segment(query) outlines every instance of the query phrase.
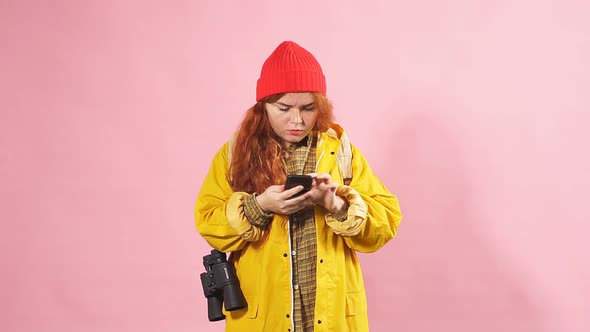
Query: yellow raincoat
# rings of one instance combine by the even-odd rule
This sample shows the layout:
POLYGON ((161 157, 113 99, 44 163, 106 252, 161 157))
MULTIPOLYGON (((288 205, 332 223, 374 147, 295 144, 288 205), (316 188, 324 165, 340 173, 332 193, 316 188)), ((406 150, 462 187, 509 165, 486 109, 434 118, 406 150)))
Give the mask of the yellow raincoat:
MULTIPOLYGON (((246 332, 267 331, 293 331, 292 308, 291 257, 288 216, 275 214, 272 222, 265 231, 250 224, 244 215, 242 201, 247 194, 233 191, 228 182, 229 157, 227 142, 214 157, 208 174, 204 181, 196 203, 195 214, 197 230, 212 247, 223 252, 233 252, 234 266, 248 306, 241 310, 226 312, 226 331, 246 332)), ((315 317, 314 331, 368 331, 367 306, 365 291, 360 265, 355 252, 374 252, 395 236, 401 217, 398 201, 384 186, 372 171, 360 151, 352 145, 352 181, 349 186, 341 185, 336 193, 349 201, 348 220, 338 222, 322 207, 316 206, 315 211, 317 242, 317 263, 315 317)), ((329 173, 333 181, 343 182, 336 158, 337 152, 341 145, 340 138, 345 132, 335 124, 328 132, 321 134, 317 149, 318 173, 329 173)))

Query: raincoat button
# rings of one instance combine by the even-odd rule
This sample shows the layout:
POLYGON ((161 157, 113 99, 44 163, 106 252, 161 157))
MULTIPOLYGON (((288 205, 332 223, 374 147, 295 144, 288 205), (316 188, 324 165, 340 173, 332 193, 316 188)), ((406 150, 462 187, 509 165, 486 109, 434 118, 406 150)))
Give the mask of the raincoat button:
POLYGON ((318 320, 318 324, 321 324, 323 322, 320 320, 318 320))
POLYGON ((331 151, 330 154, 333 155, 336 153, 333 151, 331 151))
POLYGON ((320 259, 320 263, 323 263, 323 259, 320 259))
POLYGON ((290 318, 290 315, 288 314, 286 314, 286 318, 290 318))
POLYGON ((285 257, 288 257, 288 254, 286 253, 285 252, 283 256, 285 257))

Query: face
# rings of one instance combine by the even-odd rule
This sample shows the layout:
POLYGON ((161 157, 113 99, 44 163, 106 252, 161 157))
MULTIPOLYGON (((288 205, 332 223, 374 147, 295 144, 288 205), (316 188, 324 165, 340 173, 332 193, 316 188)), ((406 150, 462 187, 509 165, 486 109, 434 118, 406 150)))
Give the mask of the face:
POLYGON ((265 105, 269 121, 275 133, 280 137, 283 147, 287 148, 291 145, 299 142, 307 136, 311 132, 315 125, 318 117, 318 112, 314 105, 314 96, 310 93, 287 93, 277 101, 273 103, 268 103, 265 105))

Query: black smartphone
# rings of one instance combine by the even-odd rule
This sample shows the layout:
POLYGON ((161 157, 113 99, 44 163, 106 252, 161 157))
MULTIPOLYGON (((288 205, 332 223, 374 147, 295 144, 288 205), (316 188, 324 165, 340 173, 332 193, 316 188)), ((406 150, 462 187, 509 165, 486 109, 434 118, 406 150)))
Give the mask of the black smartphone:
POLYGON ((290 189, 299 185, 303 186, 304 189, 302 190, 298 193, 292 196, 292 197, 296 197, 301 195, 311 190, 313 179, 311 176, 307 175, 288 175, 287 178, 285 186, 285 190, 286 190, 290 189))

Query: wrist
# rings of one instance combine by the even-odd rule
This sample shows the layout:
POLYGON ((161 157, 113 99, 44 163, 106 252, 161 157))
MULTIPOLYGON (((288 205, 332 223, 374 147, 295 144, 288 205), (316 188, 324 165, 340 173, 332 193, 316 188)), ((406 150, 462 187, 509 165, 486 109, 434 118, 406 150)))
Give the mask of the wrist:
POLYGON ((266 204, 266 201, 263 196, 264 194, 265 193, 258 195, 254 195, 256 202, 262 211, 267 214, 270 214, 271 212, 268 208, 266 204))
POLYGON ((346 199, 336 195, 335 198, 335 203, 332 209, 330 210, 329 210, 331 214, 336 214, 347 210, 349 205, 346 199))

